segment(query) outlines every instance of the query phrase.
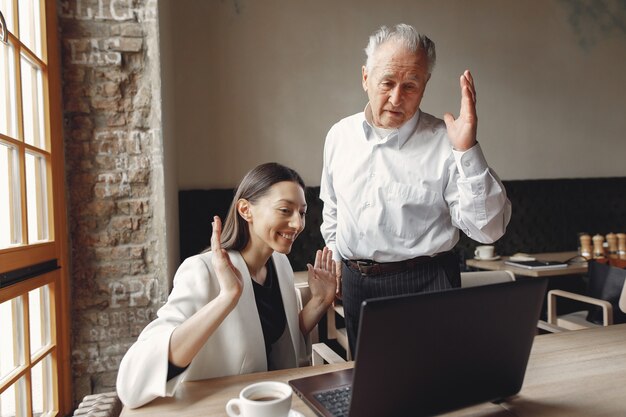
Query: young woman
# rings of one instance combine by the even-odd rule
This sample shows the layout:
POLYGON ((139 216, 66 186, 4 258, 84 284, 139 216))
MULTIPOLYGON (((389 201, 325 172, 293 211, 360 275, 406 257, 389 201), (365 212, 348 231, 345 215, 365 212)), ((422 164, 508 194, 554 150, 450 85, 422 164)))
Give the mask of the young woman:
POLYGON ((306 336, 325 313, 334 299, 336 287, 335 269, 331 251, 325 248, 316 252, 314 265, 308 265, 308 282, 312 293, 311 301, 298 311, 293 280, 293 271, 286 256, 305 224, 306 204, 303 181, 295 171, 276 163, 267 163, 254 168, 243 179, 236 192, 223 228, 219 217, 214 217, 210 251, 186 259, 175 274, 173 289, 166 303, 157 313, 157 318, 146 327, 121 361, 117 382, 117 392, 123 403, 131 408, 138 407, 160 396, 172 396, 179 382, 299 366, 307 360, 306 336))

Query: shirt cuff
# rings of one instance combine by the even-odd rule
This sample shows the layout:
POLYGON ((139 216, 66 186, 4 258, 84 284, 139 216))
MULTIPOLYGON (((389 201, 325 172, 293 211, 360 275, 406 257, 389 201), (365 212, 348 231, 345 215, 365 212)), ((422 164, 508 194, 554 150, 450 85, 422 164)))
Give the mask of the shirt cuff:
POLYGON ((489 168, 480 146, 477 142, 474 146, 466 151, 462 151, 452 150, 461 178, 468 178, 480 175, 484 173, 489 168))

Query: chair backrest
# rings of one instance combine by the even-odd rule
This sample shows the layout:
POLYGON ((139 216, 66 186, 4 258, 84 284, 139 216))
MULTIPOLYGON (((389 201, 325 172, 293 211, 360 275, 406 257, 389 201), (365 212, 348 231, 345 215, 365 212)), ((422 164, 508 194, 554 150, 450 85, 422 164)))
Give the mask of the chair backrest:
MULTIPOLYGON (((307 282, 303 283, 295 283, 295 289, 297 297, 298 309, 300 312, 303 308, 311 298, 311 292, 307 282)), ((319 343, 319 335, 318 326, 316 325, 309 334, 309 337, 312 344, 319 343)))
POLYGON ((499 271, 487 271, 465 272, 461 272, 461 287, 465 288, 499 283, 515 281, 515 276, 512 272, 504 270, 499 271))
MULTIPOLYGON (((613 307, 613 324, 626 323, 626 296, 624 288, 626 285, 626 270, 608 264, 595 261, 589 261, 589 267, 588 272, 589 280, 588 284, 587 295, 594 298, 610 302, 613 307)), ((591 306, 589 309, 587 320, 597 324, 601 324, 603 315, 601 308, 591 306)))

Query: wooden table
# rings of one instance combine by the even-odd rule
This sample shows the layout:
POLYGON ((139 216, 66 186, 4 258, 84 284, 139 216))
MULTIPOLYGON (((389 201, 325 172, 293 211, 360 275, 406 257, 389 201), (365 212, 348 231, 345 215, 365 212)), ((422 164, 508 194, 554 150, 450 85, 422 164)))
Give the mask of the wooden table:
MULTIPOLYGON (((289 380, 305 376, 328 372, 352 367, 355 363, 351 361, 341 364, 315 366, 227 377, 216 378, 207 380, 190 382, 183 382, 176 392, 175 397, 169 398, 159 398, 142 407, 132 410, 125 407, 119 417, 134 417, 138 416, 153 417, 228 417, 225 411, 225 406, 229 399, 238 397, 239 392, 247 385, 258 381, 269 380, 288 382, 289 380)), ((512 416, 509 412, 498 405, 487 403, 444 415, 448 417, 497 417, 512 416)), ((316 415, 295 393, 292 398, 292 409, 299 411, 306 417, 315 417, 316 415)))
MULTIPOLYGON (((499 405, 487 403, 450 413, 445 416, 472 417, 528 416, 539 417, 545 416, 556 417, 609 417, 626 415, 626 324, 607 327, 537 336, 532 349, 524 384, 520 394, 499 405)), ((236 397, 245 385, 262 380, 287 381, 294 378, 350 367, 353 363, 349 362, 344 364, 328 365, 218 378, 201 381, 185 382, 181 385, 173 398, 160 398, 139 409, 124 409, 121 416, 126 417, 144 416, 181 417, 210 416, 226 416, 225 405, 228 399, 236 397)), ((316 415, 294 394, 292 408, 309 417, 316 415)))
POLYGON ((501 405, 506 409, 512 411, 516 416, 603 417, 626 416, 626 324, 537 336, 533 346, 523 388, 519 395, 501 405))
MULTIPOLYGON (((521 268, 506 264, 503 262, 510 257, 506 256, 494 261, 488 261, 473 259, 466 260, 466 265, 470 267, 485 270, 507 270, 512 272, 516 275, 530 277, 544 277, 570 275, 579 275, 587 272, 587 263, 578 263, 570 265, 564 268, 560 268, 544 270, 536 270, 521 268)), ((578 255, 576 251, 570 252, 559 252, 532 254, 537 260, 548 261, 566 261, 578 255)))

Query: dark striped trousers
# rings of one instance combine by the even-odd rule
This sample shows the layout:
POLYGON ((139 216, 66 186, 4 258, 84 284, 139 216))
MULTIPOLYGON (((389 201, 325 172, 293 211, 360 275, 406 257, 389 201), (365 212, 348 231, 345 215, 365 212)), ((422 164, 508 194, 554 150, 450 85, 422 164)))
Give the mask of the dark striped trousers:
POLYGON ((361 305, 364 300, 371 298, 436 291, 459 287, 461 283, 458 257, 452 252, 446 252, 404 271, 396 273, 373 275, 363 275, 358 270, 351 267, 345 260, 342 266, 342 301, 344 308, 345 320, 349 343, 352 354, 356 357, 356 344, 361 305))

